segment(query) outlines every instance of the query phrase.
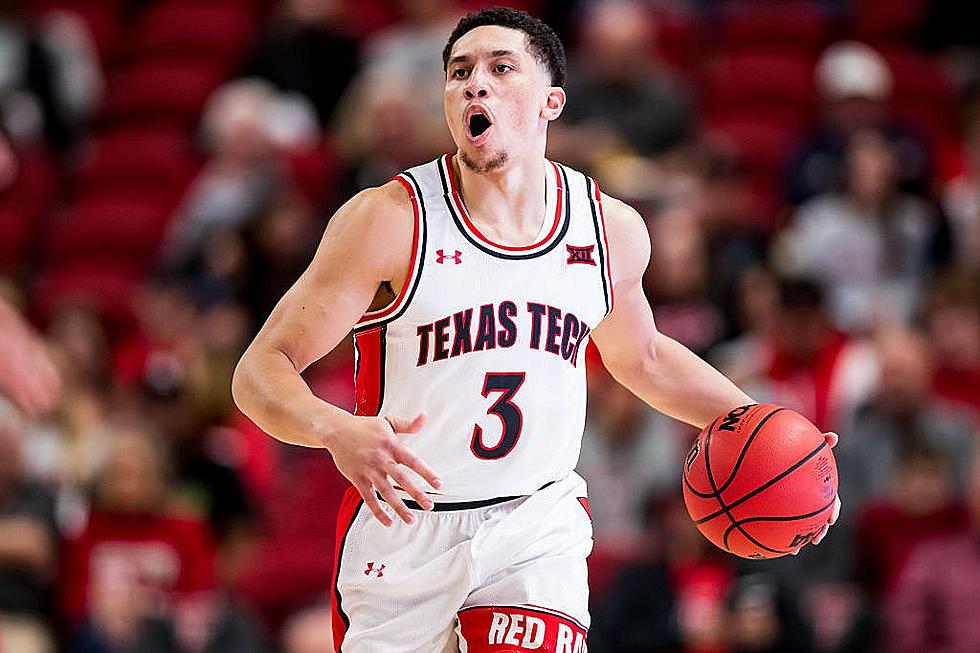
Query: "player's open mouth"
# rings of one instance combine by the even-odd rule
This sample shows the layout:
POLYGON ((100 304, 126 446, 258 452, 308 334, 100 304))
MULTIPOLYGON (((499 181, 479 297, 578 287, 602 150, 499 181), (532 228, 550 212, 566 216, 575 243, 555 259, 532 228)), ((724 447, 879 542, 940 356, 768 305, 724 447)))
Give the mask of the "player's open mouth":
POLYGON ((489 136, 492 126, 492 122, 488 116, 478 109, 469 113, 467 117, 467 136, 469 141, 474 144, 481 144, 486 141, 489 136))

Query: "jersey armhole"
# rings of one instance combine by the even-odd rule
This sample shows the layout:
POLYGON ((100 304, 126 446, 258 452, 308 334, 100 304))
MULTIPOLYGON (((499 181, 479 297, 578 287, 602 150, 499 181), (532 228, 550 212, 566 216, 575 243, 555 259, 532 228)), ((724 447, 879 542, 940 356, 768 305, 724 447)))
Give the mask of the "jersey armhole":
POLYGON ((607 312, 606 316, 612 313, 615 305, 615 297, 613 280, 611 272, 610 251, 602 201, 602 194, 597 181, 590 177, 586 177, 587 183, 590 187, 590 201, 593 206, 593 217, 595 224, 597 247, 599 251, 600 265, 600 272, 603 282, 603 289, 606 295, 607 312))

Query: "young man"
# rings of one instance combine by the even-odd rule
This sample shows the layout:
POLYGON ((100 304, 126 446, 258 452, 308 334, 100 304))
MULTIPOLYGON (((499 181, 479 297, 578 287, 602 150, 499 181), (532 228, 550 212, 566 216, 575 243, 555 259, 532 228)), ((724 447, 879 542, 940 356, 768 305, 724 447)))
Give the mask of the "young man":
POLYGON ((584 348, 590 339, 598 345, 607 367, 621 383, 655 408, 698 427, 752 399, 681 345, 658 333, 640 282, 650 254, 645 223, 632 208, 600 193, 594 180, 545 158, 547 126, 564 108, 565 57, 560 41, 546 25, 522 12, 496 8, 470 14, 459 23, 446 46, 445 114, 458 151, 407 171, 384 186, 360 192, 333 216, 312 265, 286 294, 241 360, 232 386, 239 406, 267 432, 286 442, 329 449, 340 470, 352 483, 339 514, 334 596, 336 646, 345 652, 582 651, 588 625, 586 563, 592 536, 584 481, 573 472, 582 435, 586 394, 584 348), (302 370, 336 346, 353 326, 357 355, 355 415, 316 399, 299 375, 302 370))

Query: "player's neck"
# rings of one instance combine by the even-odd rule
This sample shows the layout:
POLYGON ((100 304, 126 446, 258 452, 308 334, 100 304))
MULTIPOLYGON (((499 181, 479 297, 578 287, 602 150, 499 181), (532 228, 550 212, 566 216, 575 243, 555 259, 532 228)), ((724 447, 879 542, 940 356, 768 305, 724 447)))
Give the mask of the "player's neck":
POLYGON ((459 182, 459 191, 471 219, 485 232, 498 238, 498 242, 510 245, 522 245, 533 241, 540 231, 545 217, 546 161, 543 156, 509 163, 498 170, 486 173, 476 173, 458 160, 456 155, 452 160, 455 173, 459 182))

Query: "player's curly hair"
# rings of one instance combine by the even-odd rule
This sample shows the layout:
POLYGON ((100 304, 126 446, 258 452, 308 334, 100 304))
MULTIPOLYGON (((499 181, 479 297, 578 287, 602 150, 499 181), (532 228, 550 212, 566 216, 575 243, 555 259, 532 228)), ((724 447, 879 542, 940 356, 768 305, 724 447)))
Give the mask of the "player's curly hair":
POLYGON ((459 38, 477 27, 492 25, 515 29, 525 33, 528 49, 532 56, 549 70, 552 86, 564 86, 566 80, 567 68, 565 50, 558 36, 547 24, 523 11, 502 7, 492 7, 469 13, 461 19, 451 34, 443 51, 444 72, 448 67, 448 62, 452 48, 459 38))

